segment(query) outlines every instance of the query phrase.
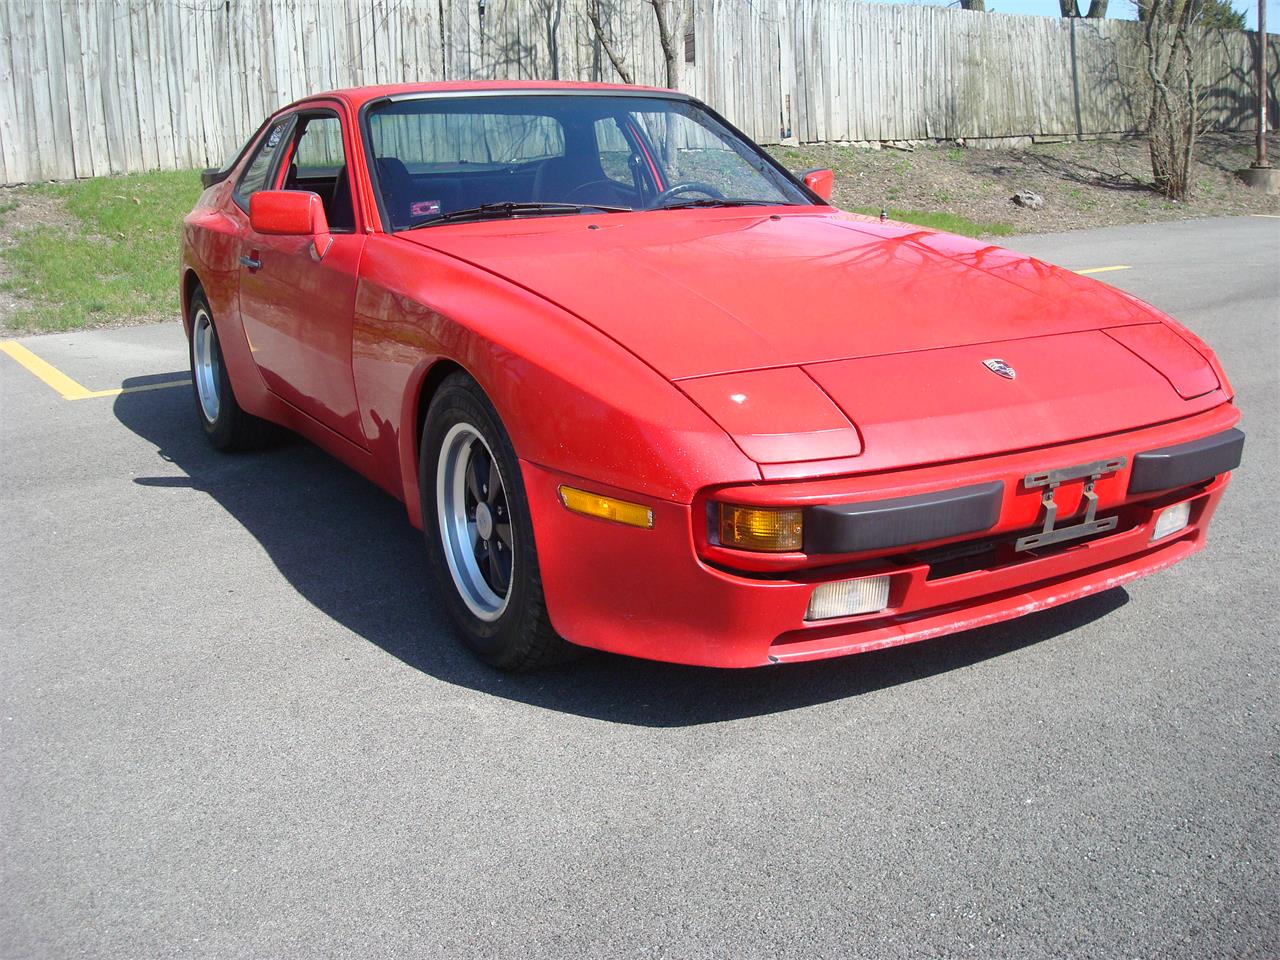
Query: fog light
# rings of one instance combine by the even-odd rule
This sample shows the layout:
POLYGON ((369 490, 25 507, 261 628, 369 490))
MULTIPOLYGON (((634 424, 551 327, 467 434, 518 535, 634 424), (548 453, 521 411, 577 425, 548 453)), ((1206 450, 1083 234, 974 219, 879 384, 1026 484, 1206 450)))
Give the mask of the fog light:
POLYGON ((834 582, 819 585, 812 593, 805 616, 805 620, 820 620, 875 612, 885 609, 888 604, 890 575, 834 582))
POLYGON ((765 552, 785 552, 801 550, 803 545, 803 514, 801 509, 749 507, 730 504, 718 504, 718 540, 722 546, 765 552))
POLYGON ((1163 538, 1184 529, 1188 525, 1191 505, 1190 501, 1185 501, 1163 509, 1157 516, 1151 537, 1152 542, 1163 538))

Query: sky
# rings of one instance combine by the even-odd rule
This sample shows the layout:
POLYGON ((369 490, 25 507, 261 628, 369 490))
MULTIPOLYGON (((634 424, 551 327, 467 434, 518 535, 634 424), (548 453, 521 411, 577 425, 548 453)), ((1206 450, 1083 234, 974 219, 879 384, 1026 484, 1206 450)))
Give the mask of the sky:
MULTIPOLYGON (((1060 16, 1059 0, 986 0, 986 9, 994 12, 1029 15, 1060 16)), ((1110 0, 1108 7, 1108 18, 1136 19, 1136 6, 1133 0, 1110 0)), ((1232 6, 1245 12, 1248 29, 1257 29, 1257 0, 1230 0, 1232 6)), ((1268 34, 1280 33, 1280 0, 1267 0, 1268 34)), ((907 0, 915 3, 944 6, 959 6, 958 0, 916 0, 907 0)), ((1078 0, 1078 6, 1087 10, 1088 0, 1078 0)), ((903 2, 903 0, 876 0, 876 2, 903 2)))

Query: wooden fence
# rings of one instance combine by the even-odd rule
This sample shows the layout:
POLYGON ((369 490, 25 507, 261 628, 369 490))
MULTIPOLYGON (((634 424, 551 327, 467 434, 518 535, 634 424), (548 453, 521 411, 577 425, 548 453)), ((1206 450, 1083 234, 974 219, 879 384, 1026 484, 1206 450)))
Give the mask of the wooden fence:
MULTIPOLYGON (((230 156, 267 113, 310 92, 366 83, 490 78, 614 80, 615 76, 583 13, 586 0, 487 0, 482 10, 479 0, 0 0, 0 184, 213 165, 230 156)), ((1137 25, 1120 21, 1075 21, 830 0, 692 0, 684 85, 760 142, 995 138, 1131 132, 1140 125, 1123 70, 1136 59, 1137 25)), ((1252 128, 1253 34, 1216 32, 1207 35, 1203 77, 1209 119, 1220 128, 1252 128)), ((608 27, 640 83, 662 83, 662 62, 649 6, 639 0, 603 0, 608 27)), ((1280 37, 1270 39, 1273 91, 1280 37)))

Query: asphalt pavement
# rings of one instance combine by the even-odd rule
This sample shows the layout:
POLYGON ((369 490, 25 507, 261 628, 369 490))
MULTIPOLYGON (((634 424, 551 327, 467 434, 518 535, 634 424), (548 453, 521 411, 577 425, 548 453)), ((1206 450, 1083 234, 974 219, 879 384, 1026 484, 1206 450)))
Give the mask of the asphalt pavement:
POLYGON ((1078 270, 1120 267, 1097 275, 1177 316, 1217 349, 1237 391, 1249 443, 1205 552, 1160 575, 1019 621, 857 658, 744 672, 683 668, 601 655, 546 673, 511 678, 481 667, 457 645, 431 588, 420 539, 396 502, 301 440, 252 456, 220 457, 202 439, 186 386, 186 348, 179 324, 22 338, 21 345, 90 394, 70 401, 4 353, 0 364, 0 959, 35 957, 952 957, 1255 958, 1280 956, 1279 575, 1280 219, 1249 218, 1116 228, 1009 240, 1008 245, 1078 270))

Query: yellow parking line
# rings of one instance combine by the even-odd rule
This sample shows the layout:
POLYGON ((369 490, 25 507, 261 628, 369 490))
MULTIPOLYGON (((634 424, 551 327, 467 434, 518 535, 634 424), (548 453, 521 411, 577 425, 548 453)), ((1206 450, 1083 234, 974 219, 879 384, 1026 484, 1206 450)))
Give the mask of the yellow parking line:
POLYGON ((9 355, 31 373, 67 400, 78 400, 116 396, 124 394, 188 385, 190 380, 186 379, 93 391, 85 387, 15 341, 0 341, 0 350, 9 355))
POLYGON ((1086 275, 1118 271, 1132 269, 1127 265, 1116 265, 1110 266, 1082 269, 1075 272, 1081 275, 1086 275))
POLYGON ((1280 215, 1268 214, 1253 214, 1250 216, 1261 218, 1280 219, 1280 215))
POLYGON ((61 395, 65 400, 74 400, 85 399, 92 396, 92 392, 45 361, 15 341, 2 341, 0 345, 0 349, 12 357, 25 368, 61 395))

